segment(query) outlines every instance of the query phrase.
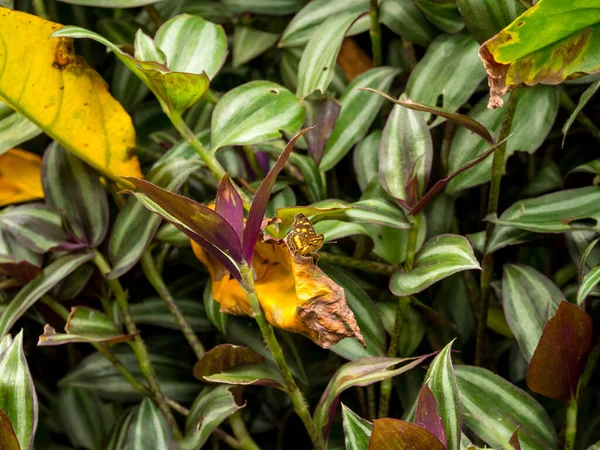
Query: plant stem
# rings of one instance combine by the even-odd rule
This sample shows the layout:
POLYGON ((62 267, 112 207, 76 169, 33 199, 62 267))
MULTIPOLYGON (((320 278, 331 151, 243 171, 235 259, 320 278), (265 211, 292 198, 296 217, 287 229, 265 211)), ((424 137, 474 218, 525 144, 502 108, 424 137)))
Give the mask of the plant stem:
POLYGON ((144 9, 156 27, 159 28, 164 22, 164 21, 157 9, 152 5, 145 5, 144 9))
POLYGON ((410 72, 414 69, 417 63, 416 53, 415 52, 414 47, 412 42, 403 37, 402 36, 401 40, 403 48, 409 66, 410 72))
POLYGON ((46 9, 45 5, 44 0, 33 0, 33 9, 36 15, 41 18, 47 20, 49 19, 46 9))
POLYGON ((234 434, 236 438, 240 445, 240 448, 244 450, 260 450, 260 448, 254 441, 250 435, 242 418, 240 411, 237 411, 230 416, 229 421, 234 434))
MULTIPOLYGON (((489 305, 490 289, 493 272, 494 263, 492 254, 486 254, 483 259, 480 284, 481 288, 481 296, 478 314, 475 357, 475 365, 481 365, 483 361, 486 336, 487 317, 489 305)), ((497 213, 500 193, 500 188, 502 176, 504 172, 506 145, 506 140, 497 149, 494 153, 491 171, 491 181, 489 191, 487 214, 493 214, 497 213)), ((518 100, 519 88, 511 92, 502 120, 500 133, 498 141, 502 141, 506 139, 510 133, 518 100)), ((493 222, 488 222, 486 226, 486 247, 495 228, 493 222)))
POLYGON ((227 444, 230 448, 238 450, 242 450, 243 447, 242 447, 241 443, 237 441, 234 437, 225 432, 224 431, 217 428, 213 433, 217 436, 227 444))
MULTIPOLYGON (((169 117, 174 126, 188 143, 198 154, 209 170, 219 181, 225 176, 226 172, 214 155, 214 153, 208 151, 201 143, 184 121, 180 114, 171 113, 169 117)), ((246 209, 249 210, 250 203, 250 199, 243 190, 236 186, 246 209)))
POLYGON ((332 264, 378 274, 390 276, 399 270, 399 269, 391 265, 383 263, 361 259, 356 258, 349 256, 333 254, 331 253, 322 252, 318 254, 319 261, 332 264))
POLYGON ((370 35, 372 47, 373 60, 374 66, 378 67, 382 65, 382 57, 381 34, 381 30, 379 22, 379 10, 377 0, 370 0, 370 35))
MULTIPOLYGON (((596 141, 600 142, 600 129, 598 129, 594 123, 583 111, 579 111, 576 117, 576 119, 593 137, 596 141)), ((559 88, 560 102, 562 107, 571 113, 573 113, 577 106, 575 102, 571 99, 567 93, 564 88, 559 88)))
POLYGON ((118 279, 109 279, 106 277, 111 271, 111 267, 100 253, 96 252, 93 261, 100 271, 113 293, 124 320, 125 326, 129 334, 135 335, 134 340, 129 343, 133 350, 137 358, 140 369, 149 386, 151 394, 159 408, 162 412, 170 426, 173 436, 177 440, 181 440, 182 436, 171 410, 161 389, 153 369, 145 343, 139 334, 139 331, 131 316, 126 292, 121 285, 118 279))
POLYGON ((302 421, 309 435, 315 450, 324 450, 325 446, 322 433, 317 428, 309 412, 308 407, 301 392, 298 387, 285 360, 283 352, 278 342, 272 327, 267 321, 262 310, 255 288, 252 268, 247 265, 243 265, 240 269, 242 280, 242 287, 248 299, 251 306, 254 318, 258 324, 261 332, 277 366, 285 382, 287 391, 291 398, 296 413, 302 421))
POLYGON ((205 353, 205 349, 194 332, 191 326, 176 303, 157 268, 151 255, 150 251, 146 251, 142 257, 141 263, 145 276, 155 289, 166 305, 194 352, 199 360, 205 353))
MULTIPOLYGON (((407 312, 410 301, 410 297, 399 297, 396 313, 394 330, 388 350, 387 356, 392 358, 396 356, 398 352, 398 346, 402 332, 402 325, 407 312)), ((407 247, 405 263, 406 271, 412 270, 415 258, 421 214, 418 214, 414 217, 413 226, 408 232, 407 247)), ((392 379, 388 378, 381 382, 380 393, 380 399, 378 416, 380 419, 386 417, 388 413, 390 399, 392 388, 392 379)))
POLYGON ((575 446, 576 433, 577 429, 577 418, 578 402, 576 397, 573 397, 568 403, 566 413, 565 440, 565 450, 573 450, 575 446))
POLYGON ((367 400, 369 420, 373 420, 377 417, 376 404, 376 400, 375 385, 371 384, 366 387, 367 396, 367 400))

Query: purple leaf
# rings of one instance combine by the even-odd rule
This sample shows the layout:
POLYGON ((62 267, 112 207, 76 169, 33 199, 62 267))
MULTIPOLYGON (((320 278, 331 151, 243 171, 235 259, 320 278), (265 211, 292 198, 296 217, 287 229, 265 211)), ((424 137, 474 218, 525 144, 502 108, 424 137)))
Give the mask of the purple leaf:
POLYGON ((319 164, 323 156, 327 141, 331 135, 341 110, 341 105, 337 100, 328 98, 323 98, 312 102, 311 108, 307 108, 307 116, 306 125, 315 127, 311 131, 306 134, 306 140, 308 148, 308 152, 316 164, 319 164))
POLYGON ((270 165, 270 161, 269 154, 266 152, 256 152, 256 158, 259 165, 265 174, 269 172, 270 165))
MULTIPOLYGON (((216 212, 206 206, 158 187, 146 181, 132 177, 124 177, 152 202, 156 204, 160 209, 153 209, 146 203, 142 202, 147 208, 153 210, 161 215, 205 249, 210 254, 216 259, 239 280, 240 274, 234 263, 242 264, 243 260, 243 254, 238 235, 229 223, 216 212)), ((136 194, 139 200, 143 199, 136 194)))
POLYGON ((227 173, 220 182, 217 193, 215 211, 225 219, 238 235, 240 246, 243 232, 243 203, 240 196, 230 180, 229 174, 227 173))
POLYGON ((445 450, 445 448, 438 439, 422 427, 399 420, 390 418, 385 418, 376 420, 374 422, 368 450, 445 450))
POLYGON ((515 430, 509 441, 509 443, 514 449, 515 450, 521 450, 520 442, 519 440, 518 433, 520 426, 520 424, 515 430))
POLYGON ((298 138, 312 128, 308 128, 299 132, 286 146, 273 167, 266 176, 257 191, 251 206, 244 231, 243 238, 244 255, 248 264, 251 265, 254 248, 260 232, 261 226, 264 216, 276 178, 285 165, 290 154, 298 138))
POLYGON ((426 429, 432 434, 446 447, 446 436, 443 419, 439 415, 437 409, 437 403, 435 398, 428 385, 424 384, 420 392, 416 409, 414 423, 426 429))

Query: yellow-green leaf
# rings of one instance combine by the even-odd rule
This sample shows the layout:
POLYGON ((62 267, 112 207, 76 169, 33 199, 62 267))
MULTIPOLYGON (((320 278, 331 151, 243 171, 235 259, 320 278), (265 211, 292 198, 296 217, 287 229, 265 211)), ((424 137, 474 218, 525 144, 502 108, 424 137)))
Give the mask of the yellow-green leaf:
POLYGON ((481 45, 479 52, 486 67, 491 94, 489 108, 503 106, 501 97, 509 90, 524 84, 531 86, 537 84, 559 84, 568 77, 600 71, 600 6, 596 0, 541 0, 516 19, 499 33, 481 45))
POLYGON ((72 38, 50 38, 51 34, 63 26, 22 12, 0 8, 0 99, 34 123, 67 149, 104 174, 115 179, 121 176, 141 176, 138 159, 132 154, 135 143, 135 131, 130 117, 119 103, 112 97, 104 80, 80 57, 74 54, 72 38))
POLYGON ((17 149, 12 149, 0 156, 0 206, 11 204, 24 202, 37 199, 44 197, 41 181, 41 158, 32 153, 17 149))

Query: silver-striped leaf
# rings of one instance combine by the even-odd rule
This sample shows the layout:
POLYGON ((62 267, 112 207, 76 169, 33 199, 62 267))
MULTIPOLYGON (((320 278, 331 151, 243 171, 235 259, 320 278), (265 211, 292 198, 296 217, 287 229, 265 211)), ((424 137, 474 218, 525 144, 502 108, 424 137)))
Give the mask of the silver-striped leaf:
POLYGON ((37 136, 42 133, 41 129, 31 121, 9 107, 0 101, 0 155, 13 148, 37 136))
POLYGON ((149 398, 145 397, 137 409, 135 416, 129 428, 128 445, 128 450, 164 450, 169 449, 171 438, 171 434, 167 423, 163 415, 153 401, 149 398))
POLYGON ((600 281, 600 266, 596 266, 591 269, 581 282, 577 292, 577 304, 581 306, 584 302, 587 296, 591 294, 600 281))
POLYGON ((431 25, 413 1, 395 0, 384 0, 380 6, 380 21, 396 34, 422 47, 427 47, 439 32, 435 27, 431 25))
POLYGON ((372 423, 360 417, 342 403, 342 409, 343 427, 346 450, 365 450, 369 447, 369 442, 373 427, 372 423))
POLYGON ((241 66, 262 54, 270 48, 277 42, 279 35, 275 33, 271 33, 249 27, 242 25, 237 25, 234 30, 233 39, 233 67, 236 68, 241 66))

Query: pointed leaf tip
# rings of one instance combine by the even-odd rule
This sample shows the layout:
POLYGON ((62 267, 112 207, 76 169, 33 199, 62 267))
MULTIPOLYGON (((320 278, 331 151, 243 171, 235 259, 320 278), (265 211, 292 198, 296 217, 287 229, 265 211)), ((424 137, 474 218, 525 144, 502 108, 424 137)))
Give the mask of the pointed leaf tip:
POLYGON ((241 198, 235 187, 233 185, 227 172, 219 184, 216 200, 215 211, 225 219, 229 223, 236 233, 239 238, 240 246, 243 233, 243 203, 241 198))

